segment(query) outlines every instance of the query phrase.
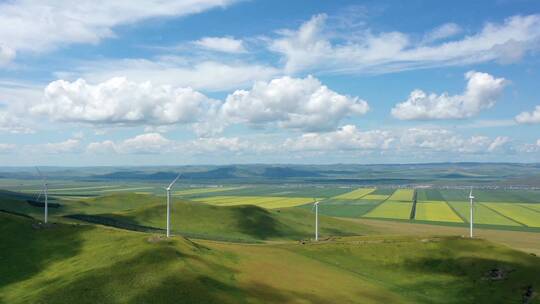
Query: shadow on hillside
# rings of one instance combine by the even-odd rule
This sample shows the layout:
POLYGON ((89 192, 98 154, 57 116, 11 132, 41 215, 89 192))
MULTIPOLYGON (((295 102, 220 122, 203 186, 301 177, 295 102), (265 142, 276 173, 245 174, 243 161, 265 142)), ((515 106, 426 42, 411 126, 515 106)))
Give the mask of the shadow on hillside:
POLYGON ((54 224, 48 228, 36 228, 36 221, 18 216, 4 213, 0 215, 0 229, 1 233, 0 250, 0 269, 2 269, 0 277, 0 289, 4 286, 25 280, 37 274, 52 263, 77 255, 83 245, 79 235, 91 227, 54 224))
POLYGON ((285 234, 279 228, 279 223, 271 214, 268 210, 255 206, 245 205, 247 206, 242 206, 237 209, 238 215, 238 222, 237 224, 239 231, 243 233, 259 239, 265 239, 282 236, 285 234))
POLYGON ((236 269, 226 266, 227 263, 234 263, 235 258, 218 255, 214 252, 203 252, 195 247, 189 254, 166 244, 157 244, 155 248, 149 249, 134 257, 117 263, 111 266, 104 266, 92 269, 81 269, 82 276, 70 282, 68 277, 66 284, 52 286, 41 295, 37 302, 50 303, 243 303, 255 301, 265 303, 283 303, 290 302, 294 299, 303 299, 310 303, 328 303, 324 300, 313 294, 280 290, 263 284, 238 285, 235 276, 239 273, 236 269))
POLYGON ((507 250, 501 251, 501 247, 495 248, 486 242, 466 241, 455 242, 451 241, 441 241, 441 246, 426 257, 407 259, 404 264, 405 269, 413 273, 417 273, 415 283, 404 288, 428 295, 426 291, 441 291, 444 295, 444 303, 521 303, 523 291, 528 286, 532 285, 537 291, 540 287, 540 259, 517 251, 507 250), (492 250, 497 250, 496 255, 491 256, 492 250), (493 273, 501 274, 501 277, 493 276, 493 273))

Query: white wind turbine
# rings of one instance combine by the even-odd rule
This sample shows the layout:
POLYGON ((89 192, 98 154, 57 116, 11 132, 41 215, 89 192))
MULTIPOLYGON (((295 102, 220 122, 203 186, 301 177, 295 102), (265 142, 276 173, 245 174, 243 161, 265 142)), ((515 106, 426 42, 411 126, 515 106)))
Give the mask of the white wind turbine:
POLYGON ((319 237, 319 217, 318 211, 319 205, 319 201, 315 200, 313 208, 314 208, 315 212, 315 241, 318 241, 319 237))
POLYGON ((167 224, 166 235, 168 239, 170 236, 170 206, 171 196, 170 192, 173 186, 180 177, 180 174, 178 174, 178 176, 170 183, 168 187, 165 188, 167 193, 167 224))
POLYGON ((48 186, 47 181, 45 177, 41 172, 37 166, 36 169, 41 178, 43 182, 43 188, 41 192, 45 193, 44 194, 44 223, 47 224, 48 220, 48 186))
POLYGON ((472 186, 469 194, 470 204, 470 238, 473 238, 473 199, 475 198, 472 194, 472 186))

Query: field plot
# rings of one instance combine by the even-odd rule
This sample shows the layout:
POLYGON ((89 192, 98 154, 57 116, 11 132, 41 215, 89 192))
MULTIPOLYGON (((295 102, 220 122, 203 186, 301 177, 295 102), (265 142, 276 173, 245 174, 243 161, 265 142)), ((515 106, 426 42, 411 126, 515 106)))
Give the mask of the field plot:
POLYGON ((426 201, 424 202, 418 202, 416 206, 416 210, 415 219, 418 220, 430 221, 447 222, 456 222, 460 223, 464 221, 452 210, 446 202, 438 201, 426 201))
MULTIPOLYGON (((378 205, 378 201, 360 200, 326 200, 321 202, 319 206, 319 212, 324 215, 336 217, 356 218, 360 217, 370 211, 378 205)), ((313 204, 309 203, 298 207, 298 208, 302 208, 307 210, 311 210, 313 208, 313 204)))
POLYGON ((381 201, 386 199, 390 196, 389 195, 373 194, 369 194, 361 198, 364 200, 366 200, 381 201))
POLYGON ((414 190, 412 189, 397 189, 388 199, 388 200, 393 201, 402 201, 411 202, 413 198, 414 194, 414 190))
POLYGON ((213 196, 215 197, 196 198, 192 200, 202 202, 214 205, 223 206, 248 205, 254 205, 269 209, 292 207, 302 205, 313 201, 313 198, 305 197, 283 197, 261 196, 213 196))
POLYGON ((368 194, 376 190, 374 189, 376 188, 360 188, 344 194, 342 194, 334 197, 334 199, 353 200, 359 199, 368 194))
POLYGON ((404 219, 409 219, 412 207, 412 203, 391 201, 386 201, 375 208, 366 214, 365 213, 364 217, 377 218, 404 219))
POLYGON ((238 189, 241 189, 241 187, 214 187, 212 188, 198 188, 188 189, 176 191, 174 193, 175 196, 187 196, 201 194, 210 193, 221 192, 238 189))
POLYGON ((441 193, 438 189, 417 189, 417 201, 445 201, 445 200, 441 193))
POLYGON ((540 212, 540 204, 520 204, 520 206, 521 206, 534 211, 540 212))
POLYGON ((540 216, 538 213, 517 204, 509 203, 490 203, 481 203, 491 209, 492 209, 513 220, 523 224, 530 227, 540 227, 540 216))
MULTIPOLYGON (((491 225, 516 226, 523 226, 518 223, 504 216, 481 204, 474 204, 474 223, 480 224, 491 225)), ((468 223, 470 215, 470 207, 469 202, 449 202, 453 209, 468 223)))

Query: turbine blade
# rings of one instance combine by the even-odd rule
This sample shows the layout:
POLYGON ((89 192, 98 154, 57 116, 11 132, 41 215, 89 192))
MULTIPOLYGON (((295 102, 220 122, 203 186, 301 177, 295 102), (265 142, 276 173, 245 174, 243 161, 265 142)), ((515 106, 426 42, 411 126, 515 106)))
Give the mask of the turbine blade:
POLYGON ((176 178, 170 183, 168 187, 169 189, 173 187, 172 186, 176 183, 179 178, 180 178, 181 174, 178 174, 176 178))

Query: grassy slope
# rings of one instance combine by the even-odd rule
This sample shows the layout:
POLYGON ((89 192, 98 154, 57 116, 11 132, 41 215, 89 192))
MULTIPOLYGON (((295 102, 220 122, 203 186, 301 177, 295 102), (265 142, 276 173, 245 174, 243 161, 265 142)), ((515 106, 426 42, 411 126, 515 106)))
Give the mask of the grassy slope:
POLYGON ((471 241, 457 238, 371 237, 354 237, 316 244, 245 245, 204 241, 194 242, 178 237, 171 241, 150 242, 148 234, 91 226, 59 225, 46 229, 34 229, 28 219, 0 213, 1 251, 0 302, 16 303, 472 303, 519 302, 522 288, 528 285, 539 286, 540 259, 480 240, 471 241), (485 272, 493 267, 508 267, 513 269, 506 281, 490 282, 481 279, 485 272))
MULTIPOLYGON (((173 232, 183 234, 205 238, 255 241, 260 240, 291 240, 308 239, 312 237, 314 226, 314 214, 307 210, 292 208, 277 210, 267 210, 259 207, 247 205, 243 206, 215 206, 199 203, 175 200, 171 214, 171 225, 173 232)), ((162 198, 144 195, 128 195, 129 203, 138 207, 122 211, 99 214, 99 217, 111 219, 121 222, 157 228, 165 228, 165 221, 166 207, 162 198)), ((337 219, 326 217, 320 217, 320 232, 322 236, 335 235, 359 235, 367 233, 364 226, 337 219)), ((98 205, 112 204, 126 205, 121 194, 113 197, 96 198, 92 202, 98 205)))

